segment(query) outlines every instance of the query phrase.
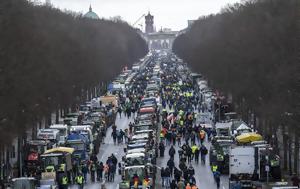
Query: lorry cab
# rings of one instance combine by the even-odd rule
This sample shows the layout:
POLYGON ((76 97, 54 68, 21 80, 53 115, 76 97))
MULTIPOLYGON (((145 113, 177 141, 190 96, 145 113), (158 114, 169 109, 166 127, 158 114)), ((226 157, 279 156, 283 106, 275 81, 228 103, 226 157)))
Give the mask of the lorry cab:
POLYGON ((12 179, 11 186, 12 189, 37 189, 38 183, 38 182, 35 178, 31 177, 19 177, 21 178, 16 178, 12 179))
POLYGON ((59 146, 63 146, 65 143, 67 137, 69 133, 69 130, 68 125, 64 124, 52 124, 54 125, 50 125, 50 129, 59 130, 59 139, 58 144, 59 146))
POLYGON ((143 186, 143 181, 146 177, 149 181, 149 187, 152 188, 153 182, 153 180, 152 175, 154 174, 153 170, 154 170, 152 166, 150 165, 141 165, 139 166, 131 166, 125 167, 123 172, 122 173, 122 181, 119 185, 119 189, 131 189, 136 183, 138 186, 138 188, 142 188, 143 186))
POLYGON ((50 141, 51 142, 53 146, 51 147, 56 147, 56 144, 59 142, 60 138, 60 134, 59 130, 55 129, 39 129, 37 135, 37 139, 48 141, 50 141))
POLYGON ((43 140, 31 140, 26 143, 25 152, 25 157, 26 171, 28 175, 32 175, 37 172, 41 165, 40 156, 42 154, 47 150, 47 142, 43 140))
POLYGON ((217 122, 215 125, 216 133, 217 131, 217 136, 232 136, 231 125, 232 127, 232 122, 228 122, 220 123, 222 122, 217 122))
POLYGON ((93 145, 94 137, 92 133, 92 127, 89 125, 79 125, 75 126, 71 126, 70 131, 73 132, 78 132, 78 134, 82 135, 89 140, 87 142, 86 144, 86 148, 89 153, 92 153, 93 149, 93 145))
POLYGON ((56 148, 54 148, 46 151, 45 153, 41 155, 42 165, 42 176, 41 180, 47 180, 52 179, 56 180, 56 176, 60 176, 57 174, 63 173, 67 175, 70 178, 73 167, 72 168, 73 162, 72 164, 73 158, 74 148, 60 147, 56 148))

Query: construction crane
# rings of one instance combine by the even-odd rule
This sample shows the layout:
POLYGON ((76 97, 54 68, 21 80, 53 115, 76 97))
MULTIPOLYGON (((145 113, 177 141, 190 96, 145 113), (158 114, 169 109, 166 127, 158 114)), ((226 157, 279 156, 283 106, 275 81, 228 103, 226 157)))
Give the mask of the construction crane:
POLYGON ((145 15, 144 13, 140 18, 138 18, 136 22, 133 23, 135 24, 131 25, 134 27, 145 15))

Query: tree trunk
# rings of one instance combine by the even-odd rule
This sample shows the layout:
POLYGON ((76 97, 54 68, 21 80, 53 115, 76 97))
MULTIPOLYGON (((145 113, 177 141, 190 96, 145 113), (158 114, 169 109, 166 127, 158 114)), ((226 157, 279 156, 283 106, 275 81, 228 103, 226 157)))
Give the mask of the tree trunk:
POLYGON ((299 139, 298 132, 294 131, 294 138, 295 136, 294 143, 294 148, 295 146, 294 151, 294 173, 298 174, 298 168, 299 152, 299 141, 298 141, 299 139))
POLYGON ((288 145, 287 138, 288 140, 286 133, 285 134, 286 130, 284 124, 282 127, 283 144, 283 167, 286 172, 288 169, 288 158, 287 160, 288 156, 287 158, 288 152, 288 145))
POLYGON ((56 108, 55 121, 56 124, 60 123, 59 122, 60 113, 59 112, 59 108, 56 108))
MULTIPOLYGON (((292 139, 291 136, 288 140, 288 164, 289 170, 288 168, 289 174, 290 175, 292 175, 292 139)), ((292 133, 290 127, 289 125, 289 133, 292 133)))

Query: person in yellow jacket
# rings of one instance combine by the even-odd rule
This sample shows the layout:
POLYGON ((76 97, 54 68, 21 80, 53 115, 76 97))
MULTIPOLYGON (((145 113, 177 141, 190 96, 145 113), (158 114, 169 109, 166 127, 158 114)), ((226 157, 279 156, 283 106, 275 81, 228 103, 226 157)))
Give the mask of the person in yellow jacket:
POLYGON ((83 189, 84 185, 84 178, 81 173, 77 176, 76 175, 75 181, 78 186, 78 189, 83 189))
POLYGON ((61 180, 61 188, 66 189, 68 188, 68 177, 65 175, 64 175, 61 180))
POLYGON ((192 151, 192 160, 194 158, 196 150, 198 149, 199 151, 199 147, 195 144, 191 147, 192 151))

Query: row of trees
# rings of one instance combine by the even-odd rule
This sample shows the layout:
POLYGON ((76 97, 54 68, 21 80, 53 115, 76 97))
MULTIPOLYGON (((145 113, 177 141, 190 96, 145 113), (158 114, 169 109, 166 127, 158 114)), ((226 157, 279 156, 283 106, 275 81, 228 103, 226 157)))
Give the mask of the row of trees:
POLYGON ((26 0, 5 0, 0 2, 0 105, 0 144, 8 142, 18 134, 23 133, 28 126, 32 126, 45 116, 58 109, 66 109, 79 102, 86 91, 91 90, 101 82, 109 81, 121 71, 123 67, 132 63, 147 54, 147 45, 137 32, 126 23, 119 21, 97 20, 88 19, 72 13, 66 13, 48 6, 34 6, 26 0))
POLYGON ((210 83, 213 87, 221 90, 226 94, 231 94, 236 107, 242 118, 250 122, 249 115, 254 114, 259 122, 255 124, 256 129, 265 135, 268 140, 273 143, 275 147, 284 147, 278 150, 283 154, 283 167, 291 172, 298 172, 299 144, 298 137, 300 133, 299 120, 300 86, 300 64, 299 60, 300 44, 300 8, 299 1, 295 0, 253 0, 227 6, 219 14, 202 17, 198 20, 183 34, 178 37, 174 42, 173 51, 188 62, 193 69, 202 73, 208 78, 210 83))

